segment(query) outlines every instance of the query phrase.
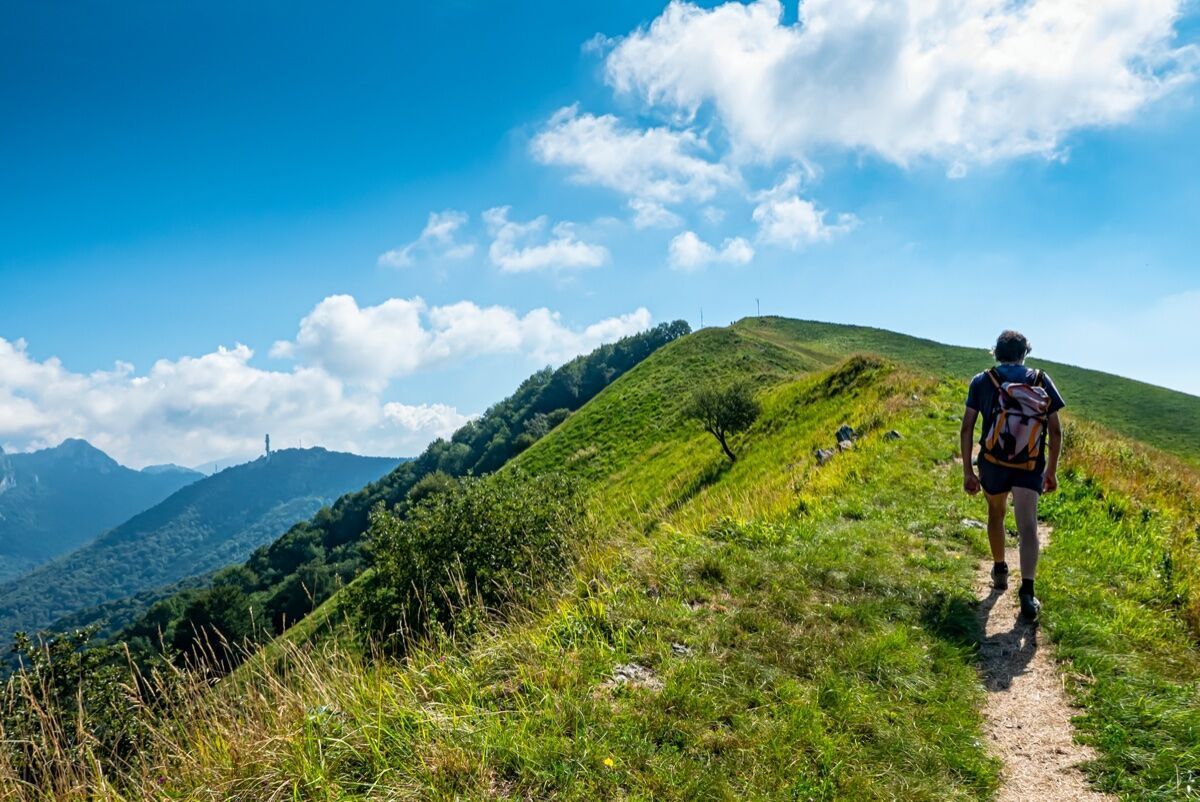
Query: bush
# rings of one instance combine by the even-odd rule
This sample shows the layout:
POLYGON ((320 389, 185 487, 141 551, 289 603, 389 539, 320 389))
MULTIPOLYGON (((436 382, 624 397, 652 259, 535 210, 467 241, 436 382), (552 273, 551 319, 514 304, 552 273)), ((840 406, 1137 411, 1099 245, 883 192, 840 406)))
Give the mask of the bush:
POLYGON ((111 767, 144 746, 148 736, 138 707, 134 678, 126 666, 118 663, 120 656, 115 646, 87 647, 95 630, 90 628, 55 636, 36 644, 24 633, 16 633, 13 649, 21 667, 6 680, 0 705, 0 742, 4 751, 2 761, 7 770, 35 787, 46 788, 57 779, 58 769, 63 764, 84 766, 93 760, 111 767))
POLYGON ((547 581, 562 573, 572 557, 572 547, 586 537, 586 519, 576 483, 561 476, 531 477, 515 472, 487 477, 461 479, 450 488, 429 495, 408 509, 406 515, 380 508, 373 513, 368 534, 368 552, 375 572, 356 589, 353 601, 363 623, 363 635, 389 651, 401 647, 403 634, 421 634, 432 624, 451 631, 468 609, 475 612, 526 599, 547 581))

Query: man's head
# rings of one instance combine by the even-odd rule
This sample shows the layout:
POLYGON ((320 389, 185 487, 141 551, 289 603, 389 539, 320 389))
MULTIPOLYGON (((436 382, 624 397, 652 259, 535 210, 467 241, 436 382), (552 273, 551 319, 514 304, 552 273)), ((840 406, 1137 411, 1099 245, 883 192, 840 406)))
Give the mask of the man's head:
POLYGON ((1017 363, 1022 362, 1032 349, 1026 337, 1019 332, 1012 330, 1005 330, 999 336, 993 349, 993 354, 997 361, 1008 363, 1017 363))

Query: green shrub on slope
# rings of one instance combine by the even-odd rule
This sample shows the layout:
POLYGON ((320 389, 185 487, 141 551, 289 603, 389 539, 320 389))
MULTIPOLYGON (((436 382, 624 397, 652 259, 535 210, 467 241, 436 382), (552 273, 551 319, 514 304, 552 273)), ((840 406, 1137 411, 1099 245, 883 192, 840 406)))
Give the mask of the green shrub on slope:
POLYGON ((485 478, 465 478, 428 494, 403 514, 380 508, 372 515, 367 544, 373 571, 353 588, 352 603, 358 612, 361 638, 392 653, 420 634, 432 623, 448 630, 461 628, 462 618, 514 602, 528 601, 534 592, 560 576, 586 537, 585 514, 576 484, 558 475, 534 477, 508 471, 485 478))

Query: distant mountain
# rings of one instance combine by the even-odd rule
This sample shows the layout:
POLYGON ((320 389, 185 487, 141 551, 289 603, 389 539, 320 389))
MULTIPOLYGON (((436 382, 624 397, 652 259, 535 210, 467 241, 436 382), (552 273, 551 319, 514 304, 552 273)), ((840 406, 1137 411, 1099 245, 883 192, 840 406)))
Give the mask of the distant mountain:
MULTIPOLYGON (((128 597, 243 560, 256 548, 275 539, 297 521, 307 519, 338 497, 381 477, 397 466, 399 459, 363 457, 316 448, 283 450, 196 481, 74 551, 56 559, 19 578, 0 585, 0 643, 8 643, 16 630, 34 631, 74 612, 128 597)), ((133 474, 153 478, 179 478, 185 474, 168 471, 156 474, 133 474)), ((125 470, 110 461, 110 470, 125 470)))
POLYGON ((160 474, 179 473, 192 476, 193 480, 201 478, 207 474, 200 471, 169 463, 165 464, 147 466, 141 469, 143 473, 152 474, 160 474))
POLYGON ((133 515, 156 504, 201 476, 193 471, 138 471, 126 468, 84 440, 68 439, 57 447, 29 453, 7 454, 0 450, 0 581, 8 580, 44 562, 81 545, 133 515))
POLYGON ((205 475, 212 475, 230 467, 234 467, 252 461, 256 457, 228 457, 207 462, 200 465, 193 466, 192 470, 196 471, 205 475))

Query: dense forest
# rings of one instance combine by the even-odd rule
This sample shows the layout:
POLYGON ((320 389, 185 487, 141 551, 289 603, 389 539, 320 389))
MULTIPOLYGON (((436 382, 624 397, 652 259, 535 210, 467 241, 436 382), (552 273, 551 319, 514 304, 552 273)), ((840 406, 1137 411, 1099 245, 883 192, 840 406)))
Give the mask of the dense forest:
POLYGON ((424 479, 441 474, 452 477, 489 474, 535 442, 608 385, 662 346, 691 332, 686 322, 675 321, 600 347, 555 369, 542 369, 525 380, 513 394, 455 432, 450 439, 437 439, 418 458, 403 464, 384 477, 320 510, 314 517, 294 526, 270 545, 257 549, 245 563, 218 571, 209 586, 185 589, 152 605, 141 618, 113 638, 128 643, 134 654, 151 655, 166 649, 186 657, 202 634, 217 635, 232 642, 266 641, 295 623, 362 571, 366 564, 362 546, 372 509, 404 507, 413 488, 424 479))

